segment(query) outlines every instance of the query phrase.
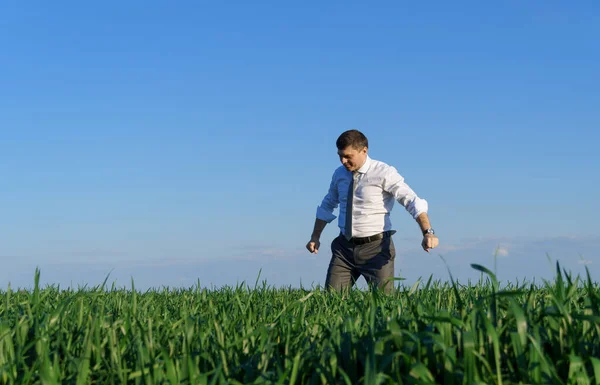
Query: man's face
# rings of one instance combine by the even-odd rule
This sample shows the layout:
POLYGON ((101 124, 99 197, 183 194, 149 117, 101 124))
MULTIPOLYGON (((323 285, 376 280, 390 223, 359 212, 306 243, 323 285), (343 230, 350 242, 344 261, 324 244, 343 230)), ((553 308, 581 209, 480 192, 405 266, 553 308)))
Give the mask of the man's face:
POLYGON ((362 149, 358 150, 351 146, 349 146, 342 150, 338 150, 338 154, 340 158, 341 163, 345 166, 347 170, 352 171, 357 171, 363 165, 366 160, 367 154, 367 147, 363 147, 362 149))

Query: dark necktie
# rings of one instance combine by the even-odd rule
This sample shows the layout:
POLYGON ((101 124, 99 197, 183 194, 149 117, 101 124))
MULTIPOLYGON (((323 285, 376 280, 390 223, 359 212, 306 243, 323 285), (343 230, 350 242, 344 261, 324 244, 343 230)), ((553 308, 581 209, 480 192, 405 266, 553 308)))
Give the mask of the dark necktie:
POLYGON ((346 239, 350 240, 352 236, 352 215, 354 184, 354 173, 351 173, 351 180, 349 186, 347 198, 346 210, 345 227, 345 235, 346 239))

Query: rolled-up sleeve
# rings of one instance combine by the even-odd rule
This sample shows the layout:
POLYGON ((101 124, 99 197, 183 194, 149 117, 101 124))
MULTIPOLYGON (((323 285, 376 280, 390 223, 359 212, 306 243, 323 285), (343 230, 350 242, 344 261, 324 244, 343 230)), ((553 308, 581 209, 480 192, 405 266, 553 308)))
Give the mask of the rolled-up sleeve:
POLYGON ((333 214, 334 210, 339 206, 339 200, 337 188, 336 172, 334 172, 331 181, 328 192, 323 199, 321 203, 317 208, 316 217, 328 223, 332 222, 337 216, 333 214))
POLYGON ((427 213, 428 209, 428 203, 425 199, 419 198, 407 183, 405 183, 404 179, 393 166, 390 166, 385 174, 384 182, 383 186, 384 190, 392 194, 398 203, 402 205, 411 216, 415 219, 422 213, 427 213))

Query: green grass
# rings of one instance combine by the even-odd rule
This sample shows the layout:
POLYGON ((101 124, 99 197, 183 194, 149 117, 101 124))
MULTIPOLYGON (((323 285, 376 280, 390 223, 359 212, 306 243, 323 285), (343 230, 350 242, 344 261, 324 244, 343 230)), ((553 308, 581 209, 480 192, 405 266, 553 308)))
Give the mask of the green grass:
POLYGON ((11 384, 397 384, 600 384, 600 351, 600 290, 588 274, 582 280, 564 271, 556 263, 556 278, 539 286, 526 282, 501 286, 493 274, 482 266, 471 265, 482 272, 482 281, 464 286, 456 282, 419 282, 411 287, 402 287, 392 296, 356 289, 342 295, 319 290, 277 289, 264 284, 250 288, 246 285, 212 290, 200 288, 140 292, 136 290, 101 286, 89 289, 40 288, 38 270, 33 291, 0 291, 0 384, 11 384))

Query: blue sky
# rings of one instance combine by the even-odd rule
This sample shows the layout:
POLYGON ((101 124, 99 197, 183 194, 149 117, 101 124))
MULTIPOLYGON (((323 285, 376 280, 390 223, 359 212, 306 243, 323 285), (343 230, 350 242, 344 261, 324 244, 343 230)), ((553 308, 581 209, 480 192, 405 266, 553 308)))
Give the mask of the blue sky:
POLYGON ((412 283, 420 276, 448 279, 442 255, 457 279, 473 278, 470 262, 494 266, 493 251, 501 247, 498 270, 504 280, 551 276, 546 253, 579 274, 586 265, 596 276, 600 262, 598 152, 600 62, 600 5, 596 2, 520 1, 417 4, 405 2, 308 2, 289 4, 278 2, 205 2, 105 1, 92 5, 74 1, 58 4, 13 2, 0 4, 0 178, 1 287, 31 285, 35 266, 41 267, 43 283, 96 285, 111 273, 109 280, 127 286, 132 275, 140 287, 191 285, 200 279, 202 284, 223 285, 255 280, 260 269, 270 284, 296 286, 323 283, 329 255, 329 244, 338 231, 334 223, 324 230, 321 253, 312 256, 304 248, 313 228, 315 209, 326 192, 333 170, 339 165, 334 141, 345 129, 358 128, 370 138, 370 156, 394 165, 418 194, 430 202, 430 219, 440 239, 440 248, 428 254, 419 249, 419 227, 398 204, 391 217, 396 228, 397 274, 412 283))

